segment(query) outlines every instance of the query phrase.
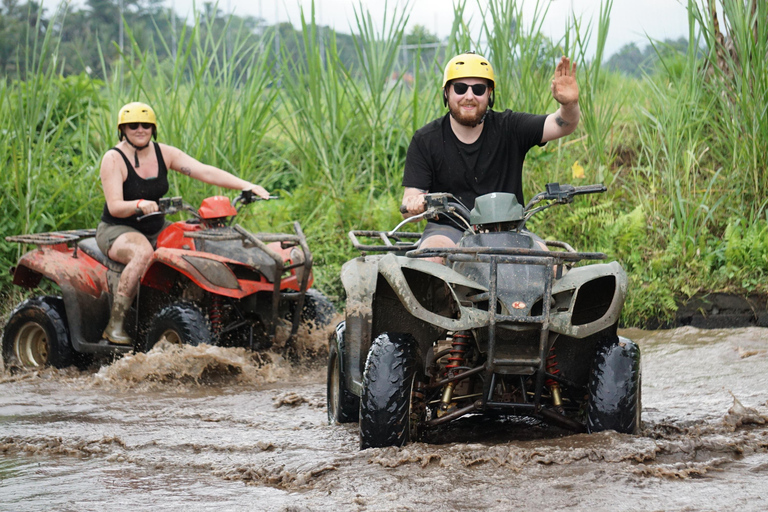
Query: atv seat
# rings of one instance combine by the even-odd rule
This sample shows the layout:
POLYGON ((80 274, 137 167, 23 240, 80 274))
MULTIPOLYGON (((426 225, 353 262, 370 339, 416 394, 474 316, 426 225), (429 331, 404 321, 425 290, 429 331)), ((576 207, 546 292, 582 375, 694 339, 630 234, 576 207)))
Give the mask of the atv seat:
POLYGON ((125 265, 109 258, 100 250, 96 242, 95 238, 85 238, 78 242, 78 248, 105 266, 109 269, 119 273, 123 271, 125 267, 125 265))

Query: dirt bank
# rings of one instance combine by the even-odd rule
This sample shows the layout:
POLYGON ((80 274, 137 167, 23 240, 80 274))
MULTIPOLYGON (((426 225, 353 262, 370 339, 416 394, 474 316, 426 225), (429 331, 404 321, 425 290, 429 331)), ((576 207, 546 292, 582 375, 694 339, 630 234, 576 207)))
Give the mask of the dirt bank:
POLYGON ((704 329, 715 329, 749 327, 768 327, 768 296, 762 295, 751 295, 747 296, 723 293, 701 293, 689 299, 680 301, 673 321, 663 321, 658 319, 647 322, 642 328, 653 330, 689 326, 704 329))

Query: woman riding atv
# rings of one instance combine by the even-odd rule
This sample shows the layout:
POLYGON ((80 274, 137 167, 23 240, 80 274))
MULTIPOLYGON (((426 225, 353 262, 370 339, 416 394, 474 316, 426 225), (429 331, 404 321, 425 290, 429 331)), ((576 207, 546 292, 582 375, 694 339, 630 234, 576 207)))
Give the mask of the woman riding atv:
POLYGON ((130 308, 138 289, 139 281, 151 259, 157 238, 166 225, 165 216, 158 214, 139 221, 140 216, 159 212, 158 200, 168 192, 167 170, 171 169, 206 183, 234 190, 249 190, 265 200, 270 196, 264 188, 237 177, 224 170, 200 162, 175 147, 151 141, 157 137, 156 116, 151 106, 135 101, 122 107, 118 114, 117 128, 120 142, 106 153, 101 161, 100 175, 106 201, 96 235, 96 240, 101 251, 111 259, 126 265, 122 272, 112 306, 109 322, 103 334, 104 339, 117 344, 131 344, 132 340, 124 328, 125 315, 130 308), (133 159, 127 158, 131 152, 133 159))

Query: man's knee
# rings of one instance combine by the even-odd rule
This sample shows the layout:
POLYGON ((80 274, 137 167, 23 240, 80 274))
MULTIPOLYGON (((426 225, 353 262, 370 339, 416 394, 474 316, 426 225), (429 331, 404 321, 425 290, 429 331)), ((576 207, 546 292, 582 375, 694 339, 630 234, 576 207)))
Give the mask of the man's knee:
POLYGON ((422 240, 419 246, 421 248, 447 248, 454 247, 457 245, 449 237, 442 235, 434 235, 422 240))
MULTIPOLYGON (((420 249, 428 248, 435 249, 456 247, 456 244, 450 238, 442 235, 434 235, 422 240, 419 246, 420 249)), ((424 259, 428 261, 441 264, 445 264, 445 258, 441 256, 435 256, 424 259)))

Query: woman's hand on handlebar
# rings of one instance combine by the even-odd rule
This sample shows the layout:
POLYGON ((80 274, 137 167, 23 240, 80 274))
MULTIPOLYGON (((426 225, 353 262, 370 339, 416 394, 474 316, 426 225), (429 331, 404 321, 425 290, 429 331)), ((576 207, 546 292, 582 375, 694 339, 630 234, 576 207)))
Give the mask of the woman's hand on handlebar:
POLYGON ((154 201, 142 199, 136 202, 136 215, 147 215, 152 213, 159 212, 159 208, 158 204, 154 201))
POLYGON ((250 191, 256 195, 260 198, 265 200, 270 199, 270 195, 268 191, 263 187, 259 185, 253 185, 244 189, 250 191))

